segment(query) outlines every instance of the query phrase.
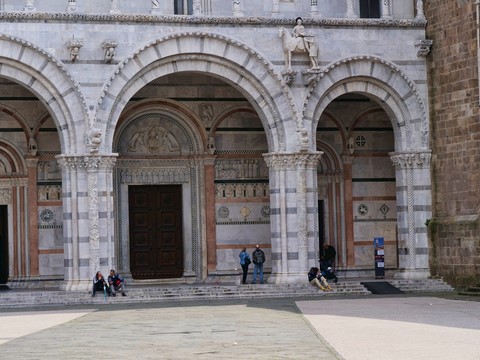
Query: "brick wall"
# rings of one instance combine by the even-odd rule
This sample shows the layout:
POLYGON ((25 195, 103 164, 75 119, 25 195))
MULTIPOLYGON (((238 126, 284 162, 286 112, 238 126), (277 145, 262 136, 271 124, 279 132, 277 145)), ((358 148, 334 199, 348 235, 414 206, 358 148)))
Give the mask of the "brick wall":
POLYGON ((432 273, 443 276, 450 283, 459 285, 480 282, 480 234, 479 230, 480 188, 480 131, 477 56, 476 12, 475 1, 455 0, 425 0, 425 13, 428 21, 427 37, 435 42, 428 57, 429 65, 429 83, 431 134, 431 145, 434 155, 432 160, 433 198, 433 217, 430 227, 432 273))

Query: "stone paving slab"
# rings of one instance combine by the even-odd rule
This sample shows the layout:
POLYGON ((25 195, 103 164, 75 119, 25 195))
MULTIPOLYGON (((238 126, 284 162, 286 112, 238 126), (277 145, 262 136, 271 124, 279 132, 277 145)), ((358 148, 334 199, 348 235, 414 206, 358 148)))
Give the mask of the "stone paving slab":
POLYGON ((453 359, 472 360, 480 360, 480 302, 448 299, 432 297, 402 297, 369 298, 361 299, 342 299, 315 301, 298 301, 297 305, 305 317, 326 341, 332 345, 345 359, 366 360, 402 360, 406 359, 437 360, 449 360, 453 359))
MULTIPOLYGON (((10 341, 0 346, 0 359, 89 359, 197 359, 299 359, 300 353, 302 359, 328 360, 341 358, 318 334, 303 317, 292 299, 254 299, 250 300, 216 301, 165 304, 113 305, 107 304, 93 308, 81 307, 77 310, 96 310, 57 326, 48 328, 10 341)), ((8 313, 0 313, 0 322, 8 318, 8 313)))

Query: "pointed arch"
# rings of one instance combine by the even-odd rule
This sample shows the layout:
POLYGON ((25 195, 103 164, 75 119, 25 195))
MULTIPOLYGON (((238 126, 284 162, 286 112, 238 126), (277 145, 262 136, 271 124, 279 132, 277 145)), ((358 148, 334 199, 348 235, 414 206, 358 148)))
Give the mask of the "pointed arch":
POLYGON ((220 79, 233 86, 243 94, 258 113, 267 136, 269 151, 283 151, 296 148, 296 137, 287 137, 286 133, 294 133, 299 128, 303 127, 303 121, 297 109, 290 90, 268 60, 264 58, 257 52, 239 41, 214 33, 195 32, 197 33, 182 33, 170 35, 154 40, 143 46, 118 66, 115 72, 105 84, 98 104, 96 117, 97 127, 104 127, 106 135, 105 144, 105 152, 111 149, 114 130, 125 105, 136 92, 148 83, 165 75, 184 72, 195 72, 204 73, 220 79))

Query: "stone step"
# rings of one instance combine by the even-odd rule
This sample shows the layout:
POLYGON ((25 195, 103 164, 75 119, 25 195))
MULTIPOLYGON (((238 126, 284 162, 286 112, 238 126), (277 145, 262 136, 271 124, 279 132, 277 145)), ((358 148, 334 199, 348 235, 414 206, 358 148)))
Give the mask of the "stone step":
MULTIPOLYGON (((309 297, 355 295, 367 295, 371 293, 358 281, 352 280, 331 284, 332 291, 324 292, 320 291, 315 287, 308 284, 261 284, 255 285, 251 284, 243 285, 191 285, 157 286, 144 287, 136 286, 127 289, 128 296, 124 297, 119 294, 115 297, 107 297, 106 303, 149 303, 154 302, 212 300, 241 299, 287 297, 309 297)), ((84 291, 68 291, 37 289, 36 290, 20 289, 14 290, 0 291, 0 308, 18 308, 36 306, 71 305, 84 305, 105 303, 103 293, 98 293, 93 299, 90 292, 84 291)), ((440 280, 389 280, 390 283, 405 292, 450 292, 454 289, 440 280)))

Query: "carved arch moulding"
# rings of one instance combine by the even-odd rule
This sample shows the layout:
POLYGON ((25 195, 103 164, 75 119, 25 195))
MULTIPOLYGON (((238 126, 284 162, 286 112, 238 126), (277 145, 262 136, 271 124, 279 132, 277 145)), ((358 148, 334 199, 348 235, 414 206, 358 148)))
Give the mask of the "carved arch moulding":
POLYGON ((272 64, 260 54, 240 41, 219 34, 200 32, 185 32, 169 35, 146 43, 117 66, 116 70, 104 85, 102 92, 97 104, 97 118, 105 120, 108 134, 107 144, 111 141, 110 135, 120 114, 124 101, 129 98, 134 91, 144 86, 144 79, 167 75, 166 71, 172 72, 172 67, 167 67, 168 63, 175 61, 177 65, 176 71, 197 71, 203 67, 206 73, 210 73, 224 77, 222 68, 239 79, 235 84, 241 88, 245 94, 250 94, 257 111, 261 111, 268 123, 265 127, 275 133, 275 150, 285 150, 287 141, 284 126, 290 119, 294 120, 295 131, 303 129, 303 120, 290 90, 272 64), (187 41, 196 38, 197 48, 188 53, 182 52, 181 40, 187 41), (141 56, 143 68, 140 68, 137 61, 131 61, 141 56), (132 76, 117 76, 122 73, 136 74, 132 76), (239 60, 238 49, 245 55, 239 60))
POLYGON ((59 106, 51 108, 54 120, 59 130, 61 146, 64 152, 73 153, 78 152, 76 141, 83 138, 85 130, 81 129, 81 133, 76 135, 76 124, 85 122, 85 128, 92 125, 86 99, 82 93, 79 85, 61 61, 55 58, 52 54, 30 42, 10 35, 0 34, 0 76, 12 79, 26 87, 46 103, 57 102, 59 106), (35 80, 44 86, 30 85, 25 79, 35 80), (73 92, 75 96, 70 96, 67 104, 63 94, 73 92), (74 112, 70 109, 80 109, 82 112, 74 112), (18 72, 22 73, 26 76, 18 76, 18 72), (68 111, 55 110, 60 109, 68 109, 68 111), (35 56, 27 56, 33 52, 35 56), (67 128, 69 131, 60 131, 67 128), (44 61, 38 61, 43 57, 44 61))
POLYGON ((377 97, 384 107, 390 107, 392 112, 397 114, 396 119, 397 125, 393 128, 404 128, 405 133, 402 137, 402 146, 406 149, 427 149, 429 141, 429 130, 427 109, 420 93, 414 82, 397 66, 387 60, 374 56, 353 56, 336 61, 327 66, 308 83, 308 93, 303 105, 304 118, 310 121, 319 117, 328 104, 334 97, 351 92, 363 92, 377 97), (414 127, 417 122, 420 126, 420 139, 414 143, 412 139, 414 127), (352 85, 363 83, 362 90, 358 90, 359 86, 352 85))

